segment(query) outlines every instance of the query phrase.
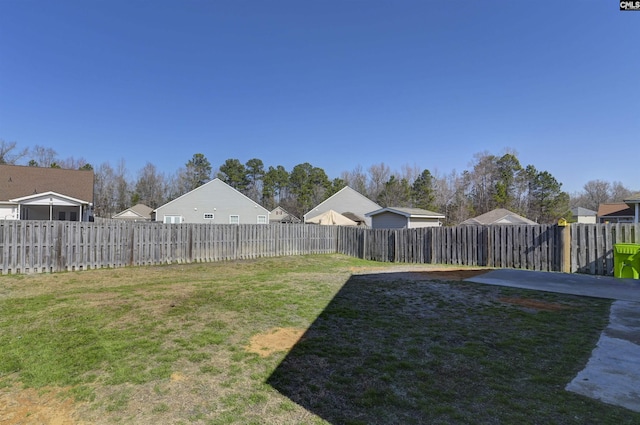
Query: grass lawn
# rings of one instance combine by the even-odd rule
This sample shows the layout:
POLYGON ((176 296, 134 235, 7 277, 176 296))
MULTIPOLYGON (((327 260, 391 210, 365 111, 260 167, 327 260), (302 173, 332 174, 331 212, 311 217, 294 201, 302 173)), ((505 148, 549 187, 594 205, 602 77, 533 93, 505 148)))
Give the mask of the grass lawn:
POLYGON ((0 276, 0 416, 7 425, 30 423, 99 424, 481 424, 625 424, 640 423, 640 415, 564 391, 564 386, 583 368, 608 318, 609 301, 466 283, 427 273, 382 273, 399 265, 373 263, 338 255, 320 255, 217 263, 98 270, 41 275, 0 276))

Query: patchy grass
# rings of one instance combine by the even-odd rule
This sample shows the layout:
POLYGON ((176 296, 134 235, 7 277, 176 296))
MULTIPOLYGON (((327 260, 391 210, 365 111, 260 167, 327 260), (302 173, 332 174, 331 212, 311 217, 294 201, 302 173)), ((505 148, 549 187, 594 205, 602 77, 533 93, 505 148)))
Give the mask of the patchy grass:
MULTIPOLYGON (((583 367, 607 319, 609 301, 547 294, 442 280, 447 275, 376 273, 393 265, 368 262, 337 255, 324 255, 216 263, 104 270, 0 278, 0 416, 8 417, 1 399, 28 400, 20 395, 30 390, 30 403, 38 403, 33 393, 56 394, 65 423, 303 424, 472 423, 639 423, 640 415, 563 391, 564 386, 583 367), (277 329, 307 330, 288 353, 281 347, 249 350, 258 335, 279 336, 277 329), (369 270, 370 274, 352 275, 356 270, 369 270)), ((21 420, 16 409, 13 424, 21 420)))

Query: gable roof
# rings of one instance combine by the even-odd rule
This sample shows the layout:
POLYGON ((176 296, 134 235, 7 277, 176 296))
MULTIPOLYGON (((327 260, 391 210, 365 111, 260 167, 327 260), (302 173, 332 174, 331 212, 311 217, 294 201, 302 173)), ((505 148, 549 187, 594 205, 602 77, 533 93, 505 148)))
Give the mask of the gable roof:
POLYGON ((94 172, 90 170, 77 170, 11 165, 0 165, 0 201, 21 198, 36 194, 52 192, 87 202, 93 202, 94 184, 94 172))
POLYGON ((459 224, 466 225, 481 225, 504 224, 515 224, 536 225, 537 223, 533 221, 504 208, 498 208, 473 218, 468 219, 459 224))
POLYGON ((393 207, 387 207, 371 212, 367 213, 366 216, 371 217, 383 213, 388 212, 396 214, 401 215, 408 218, 445 218, 445 215, 435 212, 423 209, 417 208, 393 207))
POLYGON ((146 205, 139 203, 119 213, 115 214, 112 218, 125 218, 125 216, 130 219, 134 218, 149 219, 151 218, 151 214, 153 210, 152 208, 146 205))
POLYGON ((26 196, 19 198, 10 199, 11 202, 41 204, 48 204, 51 202, 51 198, 54 197, 59 200, 69 202, 73 204, 86 204, 87 201, 60 194, 52 191, 47 192, 39 193, 26 196))
POLYGON ((278 207, 274 208, 270 213, 269 220, 270 222, 285 223, 300 223, 301 221, 299 218, 291 214, 279 205, 278 207))
POLYGON ((160 206, 152 211, 157 211, 170 205, 195 192, 210 190, 212 188, 217 187, 222 190, 226 190, 234 192, 236 196, 245 200, 253 204, 258 208, 263 209, 268 215, 269 211, 258 203, 218 178, 212 180, 182 195, 160 206))
POLYGON ((633 217, 635 213, 633 208, 623 201, 618 203, 605 203, 599 205, 597 213, 598 217, 633 217))
MULTIPOLYGON (((346 199, 351 198, 356 200, 364 205, 368 205, 366 209, 369 210, 377 208, 381 208, 381 206, 376 203, 349 186, 346 186, 325 200, 320 203, 302 216, 305 220, 326 211, 322 208, 332 209, 341 214, 346 211, 337 210, 335 206, 331 207, 330 205, 336 201, 342 198, 346 199)), ((349 209, 353 210, 352 205, 349 209)))

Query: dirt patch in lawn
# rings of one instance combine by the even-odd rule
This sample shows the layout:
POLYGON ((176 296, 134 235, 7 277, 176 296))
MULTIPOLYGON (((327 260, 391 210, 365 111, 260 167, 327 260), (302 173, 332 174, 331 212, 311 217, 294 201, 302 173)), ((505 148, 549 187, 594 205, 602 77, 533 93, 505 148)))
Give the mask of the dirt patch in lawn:
POLYGON ((249 345, 245 348, 249 352, 255 353, 263 357, 266 357, 276 352, 283 351, 288 351, 299 341, 305 330, 294 328, 275 328, 264 333, 258 334, 252 337, 249 345))
POLYGON ((570 308, 569 306, 561 304, 548 302, 534 299, 520 298, 500 298, 499 301, 501 302, 519 306, 526 308, 537 310, 552 311, 556 311, 570 308))
POLYGON ((31 388, 23 389, 18 385, 14 385, 14 388, 0 390, 0 424, 7 425, 39 424, 46 425, 82 425, 83 423, 74 418, 74 414, 78 406, 72 399, 63 396, 64 389, 44 388, 38 390, 31 388))
POLYGON ((488 272, 490 270, 482 269, 454 269, 452 270, 446 269, 444 270, 436 270, 423 272, 420 273, 431 279, 437 280, 460 281, 483 274, 488 272))

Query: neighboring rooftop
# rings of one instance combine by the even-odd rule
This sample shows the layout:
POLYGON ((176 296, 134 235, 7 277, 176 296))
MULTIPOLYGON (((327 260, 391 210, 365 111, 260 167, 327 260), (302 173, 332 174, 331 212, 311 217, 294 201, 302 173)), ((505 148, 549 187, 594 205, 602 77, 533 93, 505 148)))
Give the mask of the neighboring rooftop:
POLYGON ((473 218, 468 219, 462 222, 463 225, 482 225, 505 224, 518 224, 533 225, 538 224, 533 221, 504 208, 498 208, 473 218))
POLYGON ((619 202, 617 203, 606 203, 600 204, 597 213, 598 217, 634 217, 634 209, 629 206, 626 202, 619 202))
POLYGON ((366 214, 367 216, 371 216, 379 214, 385 212, 390 212, 405 216, 405 217, 418 218, 442 218, 446 217, 442 214, 424 209, 416 208, 394 207, 386 207, 366 214))
POLYGON ((575 207, 571 209, 571 213, 575 216, 596 216, 597 212, 586 208, 580 207, 575 207))
POLYGON ((89 202, 93 202, 94 184, 94 173, 90 170, 74 170, 54 168, 10 165, 0 165, 0 202, 41 193, 52 192, 89 202))
POLYGON ((133 220, 143 220, 147 221, 151 219, 153 209, 144 204, 139 203, 111 217, 116 219, 133 220))

